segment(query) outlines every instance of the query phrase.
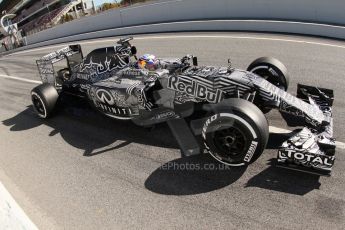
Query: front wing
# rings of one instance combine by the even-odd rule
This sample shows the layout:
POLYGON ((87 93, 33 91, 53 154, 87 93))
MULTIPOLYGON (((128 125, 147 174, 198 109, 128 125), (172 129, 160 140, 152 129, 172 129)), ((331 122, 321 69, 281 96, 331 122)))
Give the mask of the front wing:
POLYGON ((303 85, 298 85, 297 93, 297 97, 313 105, 318 106, 323 113, 327 122, 324 122, 318 126, 310 126, 305 127, 283 143, 278 152, 278 164, 281 166, 302 171, 305 171, 322 175, 330 174, 335 160, 335 140, 333 137, 333 126, 332 111, 331 107, 333 103, 333 92, 332 90, 303 85))

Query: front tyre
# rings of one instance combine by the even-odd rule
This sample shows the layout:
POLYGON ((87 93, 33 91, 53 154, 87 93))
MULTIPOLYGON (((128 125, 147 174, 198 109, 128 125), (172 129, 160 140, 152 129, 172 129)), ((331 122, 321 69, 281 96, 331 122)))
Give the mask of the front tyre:
MULTIPOLYGON (((262 57, 255 60, 248 66, 247 71, 251 72, 263 78, 272 84, 285 91, 287 91, 289 84, 289 78, 288 74, 287 69, 283 63, 276 59, 271 57, 262 57)), ((271 111, 272 107, 271 106, 267 106, 263 105, 266 103, 260 98, 257 98, 254 102, 254 104, 258 106, 261 110, 263 113, 267 113, 271 111)))
POLYGON ((263 113, 252 103, 242 99, 232 98, 234 99, 227 99, 218 104, 211 106, 213 115, 207 118, 207 119, 203 126, 202 137, 206 150, 218 161, 230 166, 240 166, 247 165, 254 162, 261 155, 265 148, 268 141, 269 134, 267 121, 263 113))
POLYGON ((289 78, 287 69, 284 64, 277 59, 276 59, 272 57, 262 57, 255 60, 248 66, 247 71, 254 73, 270 82, 272 84, 285 91, 287 91, 289 84, 289 78))
POLYGON ((51 117, 55 108, 55 106, 59 96, 54 86, 50 84, 44 83, 32 89, 31 94, 31 98, 33 105, 35 111, 39 117, 43 118, 47 118, 51 117))

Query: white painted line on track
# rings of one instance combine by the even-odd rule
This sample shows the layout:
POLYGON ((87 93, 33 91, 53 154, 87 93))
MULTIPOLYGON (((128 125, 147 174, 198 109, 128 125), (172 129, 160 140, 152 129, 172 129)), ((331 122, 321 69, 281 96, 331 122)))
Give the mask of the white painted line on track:
MULTIPOLYGON (((259 40, 276 41, 281 42, 300 43, 304 44, 324 46, 329 47, 345 49, 345 45, 339 45, 328 43, 308 41, 306 40, 291 39, 275 38, 271 37, 251 36, 245 36, 223 35, 163 35, 161 36, 153 36, 135 37, 135 40, 139 40, 162 39, 177 39, 194 38, 192 39, 199 38, 219 38, 236 39, 259 40)), ((9 56, 22 54, 32 52, 61 47, 65 46, 69 44, 74 44, 78 42, 70 42, 63 45, 57 45, 31 49, 30 50, 20 51, 12 54, 4 55, 9 56)), ((115 36, 113 39, 100 39, 89 41, 81 41, 77 44, 91 44, 107 42, 116 42, 115 36)), ((116 36, 119 37, 121 36, 116 36)))
POLYGON ((336 143, 336 147, 339 149, 345 149, 345 143, 337 141, 334 143, 336 143))
MULTIPOLYGON (((271 126, 269 126, 269 129, 270 133, 288 134, 292 133, 292 131, 290 130, 285 129, 277 127, 271 126)), ((336 144, 336 148, 341 149, 345 149, 345 143, 337 141, 335 142, 336 144)))
POLYGON ((37 84, 41 84, 42 82, 40 81, 32 80, 18 77, 6 75, 0 74, 0 77, 3 78, 16 80, 30 83, 37 84))
POLYGON ((293 131, 289 130, 280 128, 271 126, 269 128, 269 132, 272 133, 288 134, 289 134, 293 131))
POLYGON ((14 199, 6 189, 0 181, 0 229, 7 230, 17 229, 34 230, 38 230, 38 229, 20 207, 16 202, 14 199))
MULTIPOLYGON (((8 79, 10 79, 27 82, 35 84, 39 84, 43 83, 41 81, 37 81, 23 78, 19 77, 17 77, 6 75, 1 75, 0 73, 0 77, 8 79)), ((280 128, 272 126, 270 126, 270 132, 275 133, 279 133, 288 134, 292 132, 292 131, 285 129, 280 128)), ((340 149, 345 149, 345 143, 336 141, 336 147, 340 149)))

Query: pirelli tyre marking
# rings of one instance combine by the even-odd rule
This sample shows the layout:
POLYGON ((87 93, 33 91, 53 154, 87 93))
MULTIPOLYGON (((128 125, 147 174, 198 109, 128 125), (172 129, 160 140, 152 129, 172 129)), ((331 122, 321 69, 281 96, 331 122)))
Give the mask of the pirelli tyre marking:
POLYGON ((250 162, 250 161, 252 158, 254 154, 257 147, 258 143, 257 141, 252 141, 251 145, 248 150, 247 154, 245 156, 244 161, 246 162, 250 162))
POLYGON ((247 121, 240 117, 234 114, 228 113, 219 113, 221 114, 216 114, 208 118, 205 123, 202 130, 202 138, 205 140, 204 143, 206 150, 218 161, 225 164, 232 166, 241 166, 245 164, 246 163, 232 164, 225 162, 213 152, 207 144, 206 137, 207 132, 209 125, 217 119, 223 117, 233 118, 234 119, 240 122, 246 126, 252 135, 253 140, 252 138, 251 144, 244 158, 244 161, 249 163, 253 156, 256 150, 258 143, 257 138, 258 140, 258 136, 253 128, 247 121))

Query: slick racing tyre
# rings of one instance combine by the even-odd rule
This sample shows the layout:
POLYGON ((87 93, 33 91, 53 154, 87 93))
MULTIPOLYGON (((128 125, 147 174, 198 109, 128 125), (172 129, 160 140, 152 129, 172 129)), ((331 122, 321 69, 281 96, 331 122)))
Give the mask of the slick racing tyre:
POLYGON ((47 118, 51 117, 55 108, 55 106, 59 96, 57 91, 56 90, 53 85, 45 83, 33 88, 31 92, 31 97, 34 109, 40 118, 47 118))
POLYGON ((289 82, 289 78, 287 70, 283 63, 276 59, 271 57, 262 57, 255 60, 248 66, 247 71, 254 73, 260 76, 268 81, 274 85, 284 90, 285 92, 288 88, 289 82))
POLYGON ((209 105, 208 110, 212 115, 208 117, 204 123, 202 131, 202 140, 207 151, 218 161, 230 166, 240 166, 247 165, 254 162, 261 155, 265 148, 268 141, 269 133, 267 120, 263 113, 255 105, 248 101, 236 98, 224 100, 220 103, 213 105, 209 105))
MULTIPOLYGON (((272 84, 285 91, 287 91, 289 84, 289 78, 288 74, 287 69, 280 61, 274 58, 270 57, 261 57, 252 62, 247 69, 247 71, 249 71, 265 79, 272 84)), ((263 113, 267 113, 271 111, 271 107, 267 106, 265 106, 263 101, 259 99, 255 99, 257 100, 253 102, 262 110, 263 113)))

